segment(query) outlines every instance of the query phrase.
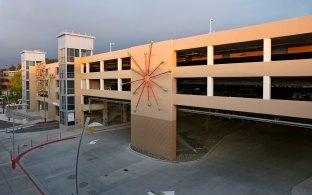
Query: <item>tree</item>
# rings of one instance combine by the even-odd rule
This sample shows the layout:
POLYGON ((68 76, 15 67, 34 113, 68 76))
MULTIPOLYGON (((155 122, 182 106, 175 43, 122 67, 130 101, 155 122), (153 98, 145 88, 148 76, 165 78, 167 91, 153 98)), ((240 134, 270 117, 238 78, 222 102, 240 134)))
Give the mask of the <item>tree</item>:
POLYGON ((9 68, 10 71, 15 71, 16 69, 15 65, 12 64, 9 68))
POLYGON ((48 64, 58 62, 58 59, 51 59, 47 58, 45 60, 47 65, 48 64))
POLYGON ((18 70, 12 77, 10 83, 10 90, 11 94, 16 94, 16 96, 20 97, 22 92, 22 74, 21 70, 18 70))

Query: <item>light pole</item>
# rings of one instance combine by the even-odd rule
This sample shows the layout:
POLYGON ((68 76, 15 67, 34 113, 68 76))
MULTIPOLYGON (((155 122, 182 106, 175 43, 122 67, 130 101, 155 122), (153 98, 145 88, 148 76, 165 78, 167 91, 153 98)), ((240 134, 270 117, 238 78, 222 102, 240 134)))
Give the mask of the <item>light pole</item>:
POLYGON ((4 115, 4 98, 0 98, 0 99, 2 106, 2 112, 4 115))
POLYGON ((78 167, 79 159, 80 149, 81 145, 85 130, 87 129, 89 132, 94 131, 95 127, 101 127, 102 125, 95 124, 95 125, 91 123, 89 126, 90 118, 91 117, 86 117, 86 118, 83 129, 81 134, 79 143, 77 152, 76 165, 75 180, 76 178, 76 194, 78 195, 79 191, 78 190, 78 167))
POLYGON ((46 94, 44 94, 44 101, 43 105, 44 113, 44 125, 46 122, 46 103, 45 98, 46 94))
POLYGON ((213 32, 212 31, 212 22, 215 20, 211 18, 209 20, 209 33, 213 32))
POLYGON ((115 45, 115 43, 111 42, 109 43, 110 49, 109 51, 111 52, 112 50, 112 45, 115 45))
POLYGON ((88 116, 85 121, 85 123, 81 134, 79 143, 78 148, 76 160, 76 174, 75 172, 76 176, 75 174, 76 178, 76 194, 78 195, 78 166, 79 158, 80 148, 82 140, 85 130, 88 126, 90 119, 88 116))
POLYGON ((12 154, 12 160, 11 158, 12 163, 12 167, 14 170, 16 166, 15 155, 15 123, 16 113, 20 105, 21 106, 27 106, 27 104, 16 104, 12 105, 8 105, 8 107, 10 107, 14 106, 15 108, 13 119, 13 123, 12 136, 13 142, 12 140, 13 145, 12 154))

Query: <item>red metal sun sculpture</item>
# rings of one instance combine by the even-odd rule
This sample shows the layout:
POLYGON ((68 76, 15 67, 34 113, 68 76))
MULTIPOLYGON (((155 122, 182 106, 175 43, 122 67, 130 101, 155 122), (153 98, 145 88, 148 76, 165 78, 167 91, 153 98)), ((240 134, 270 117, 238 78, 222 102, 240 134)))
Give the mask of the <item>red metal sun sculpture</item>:
POLYGON ((134 63, 138 69, 138 71, 132 68, 130 69, 141 77, 142 78, 129 82, 125 83, 122 85, 140 82, 139 86, 135 89, 133 93, 134 95, 139 91, 141 90, 140 95, 136 103, 135 109, 134 112, 137 112, 138 107, 144 91, 148 92, 147 93, 148 105, 150 107, 152 106, 151 99, 151 94, 157 106, 157 107, 160 112, 160 106, 156 96, 153 88, 156 87, 160 88, 162 91, 167 92, 168 90, 156 82, 155 79, 160 76, 171 72, 171 70, 156 74, 155 73, 158 68, 166 62, 162 61, 152 70, 151 69, 151 58, 153 42, 151 42, 149 47, 149 51, 148 58, 146 51, 144 54, 145 63, 145 67, 144 71, 130 53, 128 53, 134 63))

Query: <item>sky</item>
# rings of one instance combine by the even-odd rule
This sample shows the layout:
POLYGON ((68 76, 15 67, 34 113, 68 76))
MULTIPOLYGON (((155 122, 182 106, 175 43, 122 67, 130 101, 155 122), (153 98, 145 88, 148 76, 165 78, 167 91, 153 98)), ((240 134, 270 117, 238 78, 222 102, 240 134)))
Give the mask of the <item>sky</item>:
POLYGON ((219 31, 286 19, 308 15, 312 15, 312 0, 197 0, 0 0, 0 69, 20 62, 20 52, 25 49, 30 50, 42 50, 46 52, 48 58, 57 59, 57 35, 63 31, 95 35, 94 50, 95 54, 109 51, 109 43, 114 42, 113 50, 123 49, 138 45, 145 44, 151 41, 161 41, 209 33, 209 18, 213 18, 212 31, 219 31))

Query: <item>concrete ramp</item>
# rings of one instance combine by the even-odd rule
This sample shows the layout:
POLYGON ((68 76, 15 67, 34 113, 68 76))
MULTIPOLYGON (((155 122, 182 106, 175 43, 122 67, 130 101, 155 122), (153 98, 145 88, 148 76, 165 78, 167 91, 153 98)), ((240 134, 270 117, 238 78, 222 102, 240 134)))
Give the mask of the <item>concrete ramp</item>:
POLYGON ((308 179, 307 179, 304 181, 293 187, 292 191, 292 195, 311 195, 312 193, 312 177, 308 179))
POLYGON ((312 195, 312 134, 311 130, 307 129, 259 123, 250 128, 236 132, 225 137, 217 144, 208 153, 203 159, 207 164, 207 166, 202 165, 201 171, 206 173, 204 177, 212 179, 218 178, 217 183, 206 181, 205 189, 211 189, 210 194, 270 194, 274 195, 279 194, 306 195, 312 195))

